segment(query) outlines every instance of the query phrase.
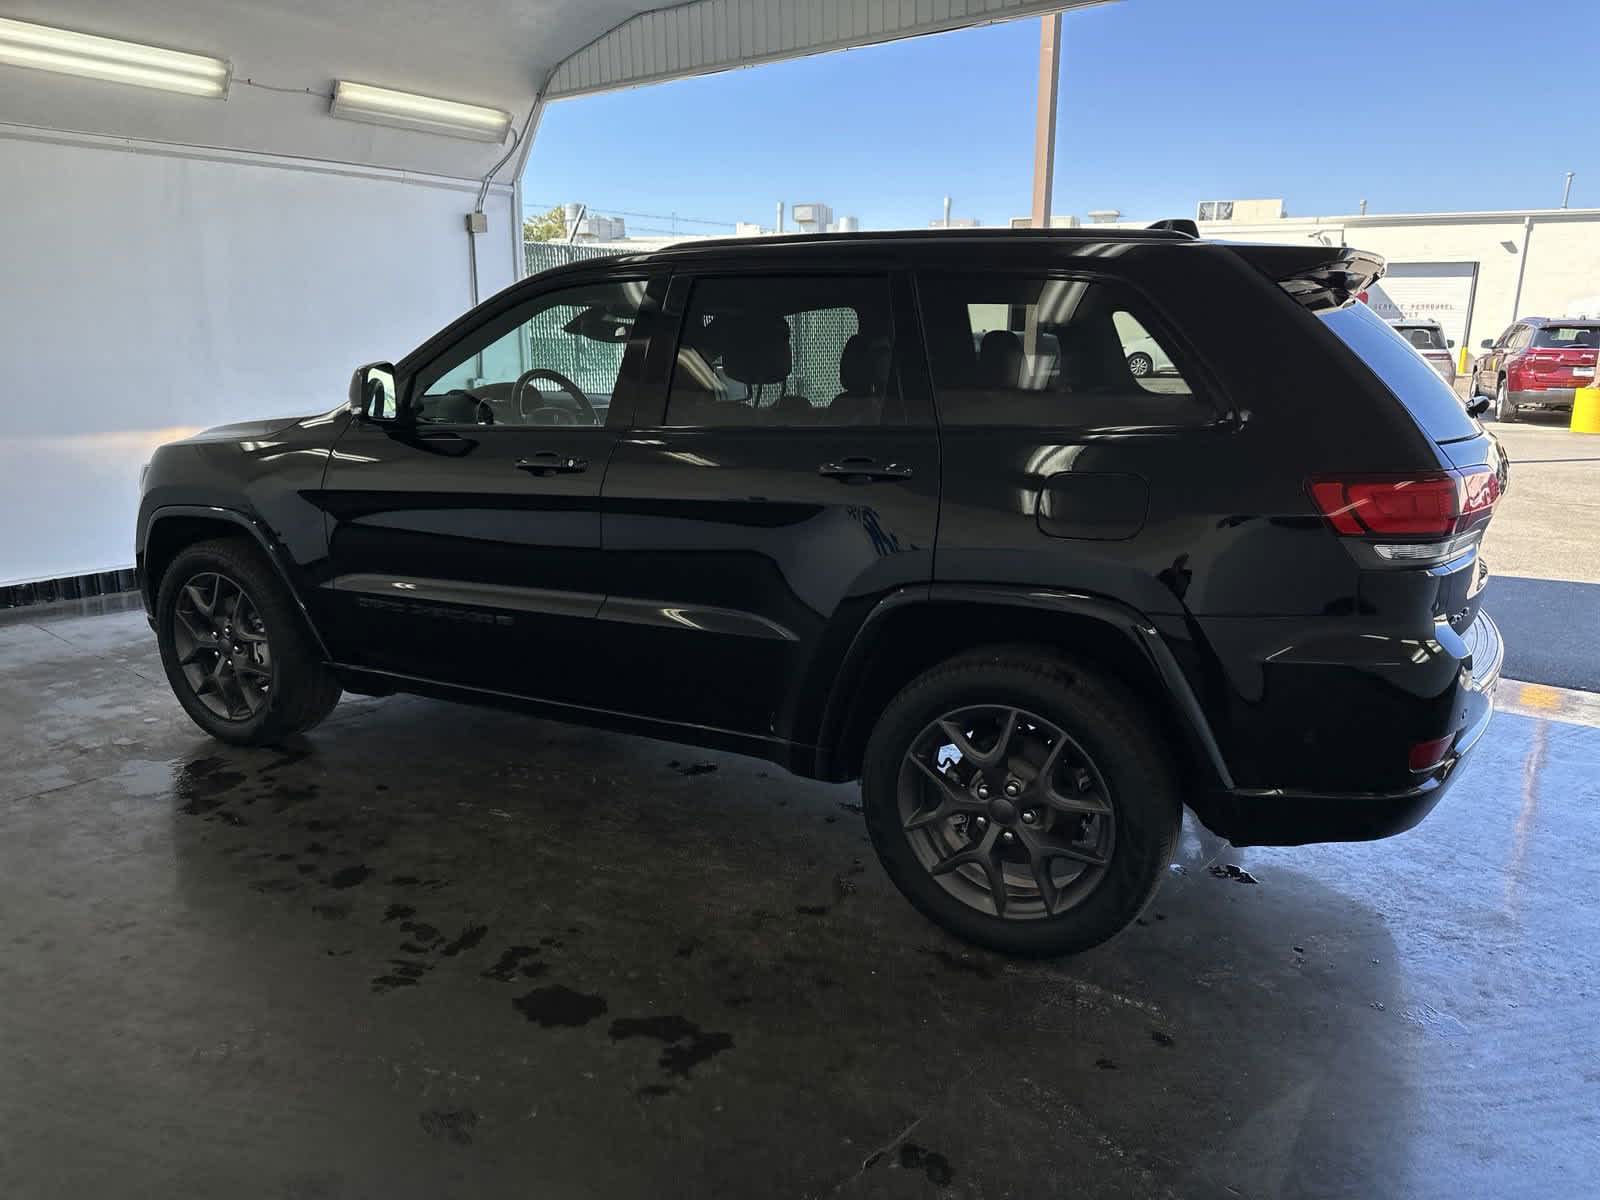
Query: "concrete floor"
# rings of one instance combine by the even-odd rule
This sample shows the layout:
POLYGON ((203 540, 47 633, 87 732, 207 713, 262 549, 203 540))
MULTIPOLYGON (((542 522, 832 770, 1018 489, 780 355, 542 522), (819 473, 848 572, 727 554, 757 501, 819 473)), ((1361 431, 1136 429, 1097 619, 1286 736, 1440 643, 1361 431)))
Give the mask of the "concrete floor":
POLYGON ((31 1197, 1294 1196, 1580 1196, 1600 1178, 1600 997, 1596 990, 1596 862, 1600 860, 1600 701, 1555 689, 1504 685, 1508 703, 1450 801, 1416 832, 1381 844, 1241 852, 1187 830, 1178 864, 1144 920, 1105 949, 1053 965, 1014 963, 949 941, 893 893, 868 849, 851 788, 805 783, 748 760, 407 698, 346 701, 320 730, 277 751, 231 751, 198 735, 169 695, 141 614, 50 620, 36 613, 0 628, 0 1194, 31 1197), (1255 882, 1211 873, 1227 863, 1245 868, 1255 882))
POLYGON ((1531 414, 1517 423, 1491 423, 1484 426, 1498 437, 1510 461, 1509 486, 1484 537, 1484 554, 1495 574, 1600 584, 1600 435, 1571 432, 1565 417, 1554 414, 1531 414))

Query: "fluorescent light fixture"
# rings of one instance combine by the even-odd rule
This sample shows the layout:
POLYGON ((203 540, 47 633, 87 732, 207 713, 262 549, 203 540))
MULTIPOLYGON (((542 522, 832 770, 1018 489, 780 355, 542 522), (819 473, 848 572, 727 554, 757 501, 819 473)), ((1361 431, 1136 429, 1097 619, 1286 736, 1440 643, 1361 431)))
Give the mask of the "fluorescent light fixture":
POLYGON ((511 114, 501 110, 338 79, 335 84, 330 112, 337 117, 498 143, 503 141, 511 123, 511 114))
POLYGON ((224 60, 8 19, 0 17, 0 64, 43 70, 218 99, 226 95, 231 73, 230 64, 224 60))

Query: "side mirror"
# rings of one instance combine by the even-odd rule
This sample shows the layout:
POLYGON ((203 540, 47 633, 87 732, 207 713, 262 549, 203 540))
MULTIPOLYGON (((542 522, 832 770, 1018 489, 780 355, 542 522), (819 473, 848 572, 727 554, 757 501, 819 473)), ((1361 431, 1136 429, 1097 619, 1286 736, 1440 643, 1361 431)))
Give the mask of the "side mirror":
POLYGON ((1476 417, 1480 416, 1488 410, 1490 406, 1490 400, 1486 397, 1479 397, 1472 399, 1467 405, 1467 410, 1470 415, 1476 417))
POLYGON ((1454 348, 1456 344, 1455 339, 1447 339, 1447 348, 1454 348))
POLYGON ((399 414, 394 364, 379 361, 358 367, 353 373, 349 390, 349 408, 361 418, 374 421, 394 421, 399 414))
POLYGON ((1481 348, 1486 350, 1493 349, 1495 344, 1494 339, 1484 339, 1481 343, 1481 348))

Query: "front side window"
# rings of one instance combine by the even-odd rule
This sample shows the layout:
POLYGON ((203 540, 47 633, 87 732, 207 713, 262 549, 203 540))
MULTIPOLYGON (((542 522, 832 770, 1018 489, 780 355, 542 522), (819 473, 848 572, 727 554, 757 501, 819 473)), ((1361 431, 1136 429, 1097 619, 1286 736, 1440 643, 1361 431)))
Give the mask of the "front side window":
POLYGON ((1003 275, 937 276, 921 278, 919 288, 940 419, 946 425, 1019 425, 1101 427, 1210 424, 1217 417, 1211 406, 1195 394, 1131 291, 1114 283, 1003 275))
POLYGON ((757 427, 816 426, 894 423, 901 419, 893 361, 893 334, 887 278, 854 276, 705 277, 692 283, 668 395, 666 425, 680 427, 752 426, 757 427))
POLYGON ((608 281, 560 290, 538 298, 531 306, 490 323, 455 347, 422 373, 413 389, 413 404, 418 422, 521 426, 604 425, 646 287, 643 281, 608 281))

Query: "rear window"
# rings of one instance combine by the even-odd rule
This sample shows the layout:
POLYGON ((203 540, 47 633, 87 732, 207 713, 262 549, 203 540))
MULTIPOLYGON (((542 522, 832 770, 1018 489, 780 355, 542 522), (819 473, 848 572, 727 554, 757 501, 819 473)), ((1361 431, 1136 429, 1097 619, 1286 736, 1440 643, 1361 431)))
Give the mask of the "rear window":
POLYGON ((1396 329, 1411 345, 1420 350, 1444 350, 1449 349, 1441 329, 1428 326, 1419 326, 1397 325, 1396 329))
POLYGON ((1395 329, 1376 316, 1366 304, 1356 303, 1323 314, 1320 318, 1378 377, 1403 404, 1426 433, 1437 443, 1475 437, 1481 429, 1451 388, 1395 329))
POLYGON ((1600 326, 1546 326, 1536 330, 1532 343, 1534 347, 1555 348, 1577 348, 1592 349, 1600 347, 1600 326))

